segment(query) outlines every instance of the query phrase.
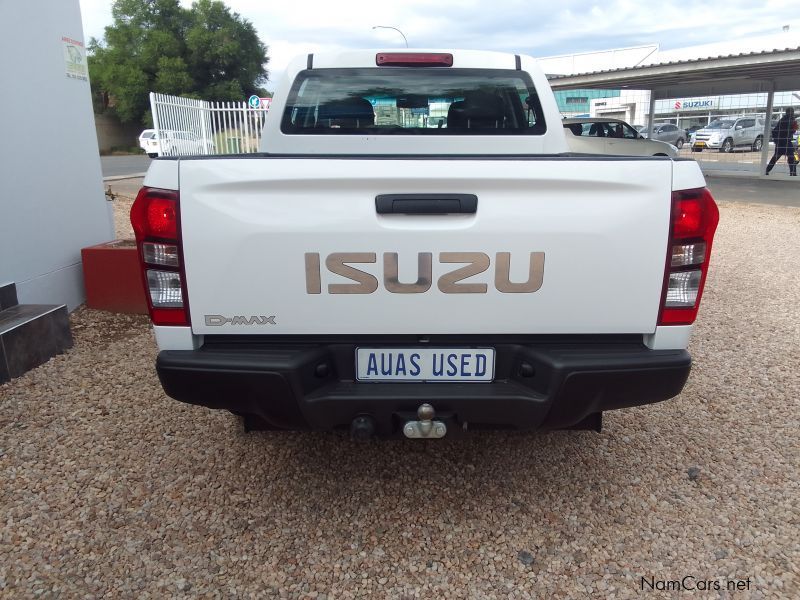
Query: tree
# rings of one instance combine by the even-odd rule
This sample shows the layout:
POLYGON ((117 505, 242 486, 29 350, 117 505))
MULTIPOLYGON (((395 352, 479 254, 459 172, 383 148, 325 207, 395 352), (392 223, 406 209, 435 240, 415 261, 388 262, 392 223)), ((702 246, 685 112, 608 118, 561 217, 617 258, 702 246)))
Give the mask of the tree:
POLYGON ((260 41, 253 25, 218 0, 196 0, 189 9, 182 8, 177 0, 115 0, 112 8, 113 24, 105 29, 105 41, 89 40, 89 70, 97 108, 103 110, 112 108, 123 122, 147 122, 149 115, 149 91, 217 101, 237 101, 259 91, 267 78, 267 47, 260 41))

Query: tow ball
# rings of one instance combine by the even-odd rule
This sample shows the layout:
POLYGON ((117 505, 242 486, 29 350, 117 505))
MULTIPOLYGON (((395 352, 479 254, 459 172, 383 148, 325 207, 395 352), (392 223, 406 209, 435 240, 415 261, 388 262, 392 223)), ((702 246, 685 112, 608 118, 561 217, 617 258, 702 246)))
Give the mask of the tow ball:
POLYGON ((444 422, 435 420, 435 410, 430 404, 424 403, 418 407, 417 414, 418 420, 406 422, 403 428, 403 433, 407 438, 416 439, 437 439, 442 438, 447 434, 447 429, 444 422))

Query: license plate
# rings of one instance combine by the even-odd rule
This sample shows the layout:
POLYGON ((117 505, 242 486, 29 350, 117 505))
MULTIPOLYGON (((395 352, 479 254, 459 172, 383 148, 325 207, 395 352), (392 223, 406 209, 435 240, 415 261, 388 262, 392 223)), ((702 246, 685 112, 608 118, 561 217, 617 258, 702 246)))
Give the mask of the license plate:
POLYGON ((447 381, 470 382, 485 382, 493 380, 495 351, 493 348, 356 348, 356 376, 358 381, 417 381, 426 382, 447 381))
POLYGON ((693 145, 696 147, 705 147, 705 142, 697 142, 693 145))

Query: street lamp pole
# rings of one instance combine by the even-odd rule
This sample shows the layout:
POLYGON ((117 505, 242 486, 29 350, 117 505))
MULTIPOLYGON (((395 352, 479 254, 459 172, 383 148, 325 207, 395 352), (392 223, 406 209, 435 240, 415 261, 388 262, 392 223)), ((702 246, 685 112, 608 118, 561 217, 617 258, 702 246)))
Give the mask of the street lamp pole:
POLYGON ((395 27, 389 26, 373 26, 372 29, 376 29, 380 28, 387 29, 391 29, 397 31, 403 38, 405 42, 406 48, 408 48, 408 42, 406 37, 401 30, 395 27))

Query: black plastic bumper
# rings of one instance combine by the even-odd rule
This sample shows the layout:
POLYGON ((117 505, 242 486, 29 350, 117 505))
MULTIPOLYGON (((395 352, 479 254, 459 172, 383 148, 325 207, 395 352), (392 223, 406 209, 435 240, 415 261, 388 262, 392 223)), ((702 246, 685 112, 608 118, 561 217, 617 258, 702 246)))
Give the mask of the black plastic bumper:
POLYGON ((428 401, 442 417, 459 427, 468 422, 470 428, 554 429, 574 426, 591 415, 607 410, 657 402, 679 395, 689 375, 692 360, 686 350, 650 350, 630 337, 554 340, 546 338, 496 342, 475 338, 431 338, 425 343, 431 347, 495 347, 495 380, 490 383, 363 383, 354 381, 356 347, 409 347, 408 340, 389 339, 341 342, 319 340, 308 343, 295 341, 243 341, 221 338, 195 351, 162 351, 157 358, 157 371, 166 394, 183 402, 259 416, 276 427, 290 429, 330 429, 349 426, 356 416, 371 415, 379 435, 395 435, 421 404, 428 401))

